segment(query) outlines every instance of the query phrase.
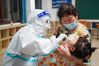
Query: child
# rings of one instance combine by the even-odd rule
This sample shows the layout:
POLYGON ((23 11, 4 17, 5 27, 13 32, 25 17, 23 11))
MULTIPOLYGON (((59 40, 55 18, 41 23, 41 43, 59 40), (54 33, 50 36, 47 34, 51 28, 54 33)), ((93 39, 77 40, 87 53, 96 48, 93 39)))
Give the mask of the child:
MULTIPOLYGON (((72 61, 69 59, 70 60, 70 63, 75 64, 76 65, 78 63, 78 64, 81 64, 80 66, 84 64, 82 62, 86 63, 85 62, 88 62, 88 59, 91 57, 93 51, 94 52, 96 48, 95 47, 91 47, 91 44, 87 38, 87 36, 81 37, 78 38, 77 42, 74 45, 72 45, 72 47, 73 49, 70 49, 70 45, 68 44, 66 45, 66 44, 62 45, 59 47, 59 50, 61 54, 64 55, 66 58, 68 58, 68 55, 71 55, 72 58, 74 59, 72 61), (77 62, 78 60, 79 62, 77 62), (69 52, 70 52, 70 53, 69 52), (74 57, 73 57, 74 56, 74 57)), ((69 57, 70 57, 70 56, 69 57)), ((67 59, 68 60, 68 59, 67 59)))
POLYGON ((49 54, 49 58, 47 55, 46 59, 44 56, 44 60, 41 62, 43 63, 39 62, 42 63, 38 65, 42 66, 44 65, 49 66, 53 65, 58 66, 69 66, 70 65, 75 66, 79 65, 80 66, 85 66, 84 62, 85 63, 87 63, 92 54, 92 52, 94 52, 96 48, 95 47, 91 47, 91 43, 89 41, 87 36, 81 37, 76 36, 78 35, 73 35, 69 36, 69 38, 67 36, 67 40, 61 41, 59 42, 60 46, 58 49, 60 51, 54 51, 56 52, 50 55, 49 54), (75 44, 70 44, 70 41, 69 40, 70 38, 74 43, 75 37, 76 39, 77 40, 75 44), (67 42, 69 41, 69 43, 67 42))

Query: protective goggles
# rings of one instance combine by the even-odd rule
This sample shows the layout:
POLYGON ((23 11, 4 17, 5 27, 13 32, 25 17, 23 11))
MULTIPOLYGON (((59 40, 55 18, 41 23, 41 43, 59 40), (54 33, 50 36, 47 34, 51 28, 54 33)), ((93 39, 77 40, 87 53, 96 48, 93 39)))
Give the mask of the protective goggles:
POLYGON ((48 11, 44 11, 39 14, 38 15, 39 18, 43 17, 41 16, 49 15, 50 16, 48 11))

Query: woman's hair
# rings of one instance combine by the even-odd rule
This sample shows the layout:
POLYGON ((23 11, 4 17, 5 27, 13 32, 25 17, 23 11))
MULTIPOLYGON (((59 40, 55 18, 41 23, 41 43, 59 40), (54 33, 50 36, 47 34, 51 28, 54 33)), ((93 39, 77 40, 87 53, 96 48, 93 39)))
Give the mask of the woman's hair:
POLYGON ((83 59, 83 62, 87 62, 87 61, 90 57, 92 54, 92 52, 94 52, 96 48, 95 47, 91 47, 91 44, 87 38, 89 38, 85 36, 83 37, 79 37, 78 41, 77 42, 74 47, 75 47, 75 50, 72 52, 71 53, 72 55, 79 59, 83 59), (88 55, 89 57, 86 59, 86 58, 88 55))
POLYGON ((62 4, 59 8, 58 12, 57 13, 58 18, 59 16, 60 21, 63 16, 74 15, 75 17, 78 16, 78 13, 75 7, 71 4, 66 3, 62 3, 62 4))

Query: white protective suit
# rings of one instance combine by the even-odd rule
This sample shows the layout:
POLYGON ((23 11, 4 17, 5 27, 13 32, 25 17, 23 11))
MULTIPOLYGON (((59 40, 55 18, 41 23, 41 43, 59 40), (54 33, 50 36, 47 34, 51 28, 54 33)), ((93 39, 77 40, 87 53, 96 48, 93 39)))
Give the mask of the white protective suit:
MULTIPOLYGON (((56 36, 53 36, 48 39, 49 38, 44 38, 44 37, 46 34, 47 33, 46 30, 50 28, 50 23, 49 18, 50 20, 50 13, 49 15, 48 11, 36 9, 37 10, 35 10, 31 13, 30 14, 27 21, 28 24, 20 29, 13 37, 5 53, 3 60, 3 66, 37 66, 37 62, 41 59, 41 57, 45 56, 51 53, 58 47, 57 40, 55 37, 56 36)), ((61 40, 63 36, 64 35, 61 35, 61 40)))

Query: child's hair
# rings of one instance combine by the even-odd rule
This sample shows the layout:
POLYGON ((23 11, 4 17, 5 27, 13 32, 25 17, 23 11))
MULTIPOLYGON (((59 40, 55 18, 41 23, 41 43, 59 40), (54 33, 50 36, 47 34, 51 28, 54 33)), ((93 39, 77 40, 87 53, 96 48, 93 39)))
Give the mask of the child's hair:
POLYGON ((75 17, 78 16, 78 12, 76 8, 71 4, 67 3, 62 3, 62 4, 59 8, 57 14, 58 18, 59 16, 60 21, 62 17, 70 15, 74 15, 75 17))
POLYGON ((78 41, 77 42, 74 47, 75 47, 75 50, 72 52, 71 53, 72 55, 79 59, 83 59, 83 62, 88 62, 88 59, 91 57, 92 53, 93 52, 94 52, 96 48, 95 47, 91 47, 91 41, 90 43, 88 39, 87 38, 89 37, 85 36, 83 37, 79 37, 78 41), (87 55, 88 57, 86 60, 87 55))

